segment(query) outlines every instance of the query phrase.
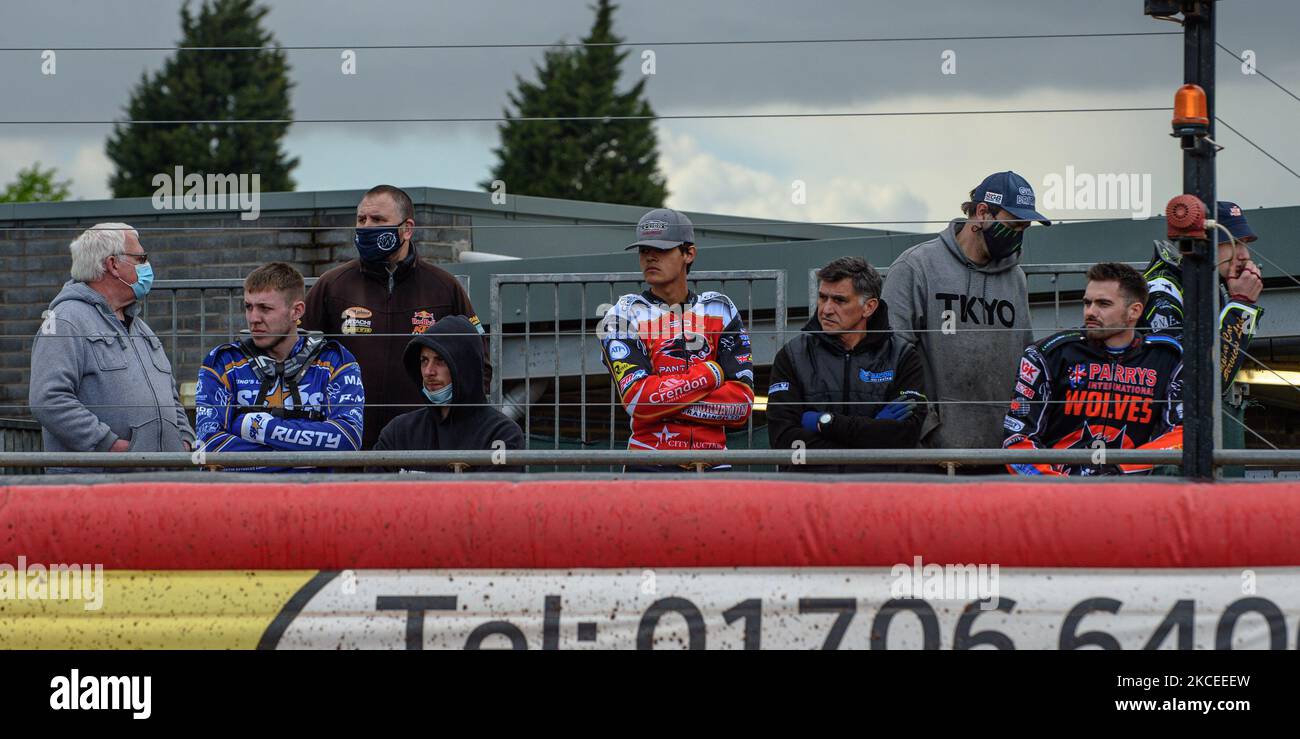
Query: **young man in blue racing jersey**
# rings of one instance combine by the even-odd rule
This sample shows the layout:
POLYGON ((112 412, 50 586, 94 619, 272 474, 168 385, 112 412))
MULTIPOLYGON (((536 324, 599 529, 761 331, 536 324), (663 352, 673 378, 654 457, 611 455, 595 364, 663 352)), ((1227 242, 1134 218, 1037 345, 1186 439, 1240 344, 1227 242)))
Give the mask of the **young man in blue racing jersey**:
MULTIPOLYGON (((361 449, 365 395, 359 366, 351 353, 338 342, 326 339, 323 334, 298 330, 297 324, 305 309, 303 277, 290 265, 278 261, 256 269, 245 279, 244 306, 248 326, 239 341, 220 345, 209 353, 200 368, 196 396, 196 421, 201 450, 206 451, 345 451, 361 449)), ((287 471, 290 466, 248 468, 244 471, 287 471)), ((313 468, 293 468, 298 471, 309 471, 313 468)))

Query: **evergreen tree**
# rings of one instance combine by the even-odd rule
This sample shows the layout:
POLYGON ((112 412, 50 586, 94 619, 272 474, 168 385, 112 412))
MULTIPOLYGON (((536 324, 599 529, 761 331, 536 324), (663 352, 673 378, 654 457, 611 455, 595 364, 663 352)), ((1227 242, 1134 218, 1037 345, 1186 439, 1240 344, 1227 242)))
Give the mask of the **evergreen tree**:
MULTIPOLYGON (((157 189, 151 182, 157 173, 172 175, 176 166, 184 167, 185 174, 259 174, 261 191, 290 191, 295 187, 290 173, 299 160, 288 158, 280 146, 288 124, 230 124, 217 122, 192 125, 145 124, 116 126, 105 151, 117 167, 109 183, 115 197, 149 196, 157 189)), ((288 68, 284 51, 276 46, 257 51, 178 51, 153 77, 145 73, 134 91, 126 113, 131 120, 194 120, 291 119, 288 68)), ((196 15, 191 13, 188 1, 181 9, 182 47, 271 47, 274 37, 260 25, 268 10, 251 0, 204 0, 196 15)))
POLYGON ((661 207, 667 196, 665 179, 658 169, 657 139, 652 120, 543 121, 519 119, 557 117, 653 116, 652 108, 644 98, 644 77, 624 93, 617 92, 621 64, 630 52, 613 45, 623 41, 612 30, 613 5, 607 0, 599 0, 594 23, 582 47, 560 47, 546 51, 535 83, 517 77, 518 90, 508 95, 517 112, 505 111, 507 121, 499 126, 501 145, 493 151, 499 156, 490 179, 479 184, 490 191, 492 180, 503 180, 509 193, 579 200, 661 207))

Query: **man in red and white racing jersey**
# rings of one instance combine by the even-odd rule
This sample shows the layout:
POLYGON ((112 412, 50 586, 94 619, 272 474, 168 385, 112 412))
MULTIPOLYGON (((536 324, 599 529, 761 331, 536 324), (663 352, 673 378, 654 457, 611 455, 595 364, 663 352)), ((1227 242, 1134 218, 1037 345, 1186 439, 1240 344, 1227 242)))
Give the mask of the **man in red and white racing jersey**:
MULTIPOLYGON (((753 405, 753 373, 750 340, 732 300, 717 292, 694 293, 688 289, 687 275, 696 255, 693 226, 684 213, 660 208, 644 215, 637 226, 637 241, 626 249, 638 249, 642 272, 650 290, 622 296, 607 312, 601 326, 602 356, 632 423, 628 449, 663 450, 726 449, 726 430, 746 425, 753 405)), ((658 471, 678 469, 651 465, 628 471, 658 471)))

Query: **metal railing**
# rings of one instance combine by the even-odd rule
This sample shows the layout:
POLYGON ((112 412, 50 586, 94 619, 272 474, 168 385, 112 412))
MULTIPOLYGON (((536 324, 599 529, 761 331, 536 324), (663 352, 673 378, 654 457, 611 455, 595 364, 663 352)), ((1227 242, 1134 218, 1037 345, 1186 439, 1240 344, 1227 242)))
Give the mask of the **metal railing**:
MULTIPOLYGON (((579 395, 579 437, 585 445, 588 434, 588 372, 605 373, 599 354, 600 341, 589 327, 598 323, 605 313, 595 308, 613 305, 622 293, 643 291, 641 272, 554 274, 547 273, 491 275, 489 294, 491 322, 490 350, 493 373, 491 403, 512 413, 522 405, 522 425, 530 447, 533 431, 532 408, 546 391, 534 392, 534 380, 548 379, 552 396, 552 445, 556 449, 560 448, 561 384, 564 377, 577 375, 579 395), (534 375, 533 340, 552 342, 551 374, 534 375), (507 340, 516 343, 522 360, 522 385, 508 395, 503 390, 505 381, 515 372, 512 363, 518 356, 505 350, 507 340), (550 285, 550 306, 535 307, 531 298, 535 285, 550 285), (507 286, 523 286, 523 304, 507 306, 502 289, 507 286), (572 284, 577 295, 576 303, 561 304, 561 287, 572 284), (522 326, 522 332, 505 333, 505 315, 512 308, 513 325, 522 326), (576 365, 571 373, 562 373, 562 360, 571 363, 576 355, 576 365), (551 331, 533 329, 535 323, 551 323, 551 331), (561 329, 562 322, 577 328, 566 335, 561 329), (632 288, 619 294, 614 287, 625 284, 632 288), (592 341, 586 341, 590 330, 592 341)), ((736 303, 756 350, 763 341, 773 342, 772 353, 782 345, 787 317, 786 271, 782 270, 722 270, 691 272, 688 282, 697 293, 700 284, 715 284, 736 303), (774 331, 758 335, 751 333, 755 324, 754 282, 771 283, 774 331), (728 284, 743 283, 746 290, 744 304, 728 291, 728 284)), ((623 412, 612 381, 605 402, 609 411, 609 448, 613 449, 623 412)), ((752 414, 745 431, 748 445, 753 445, 754 428, 752 414)))
MULTIPOLYGON (((990 463, 1091 465, 1095 452, 1091 449, 911 449, 897 450, 807 449, 641 451, 633 450, 533 450, 317 452, 213 452, 200 456, 183 452, 126 452, 120 453, 0 452, 0 467, 136 468, 287 467, 355 468, 359 467, 390 468, 469 467, 484 468, 536 465, 685 465, 700 471, 716 464, 805 466, 850 465, 986 465, 990 463)), ((1215 450, 1215 465, 1245 464, 1291 466, 1300 464, 1300 450, 1215 450)), ((1181 464, 1181 452, 1174 450, 1108 450, 1107 463, 1169 466, 1181 464)))

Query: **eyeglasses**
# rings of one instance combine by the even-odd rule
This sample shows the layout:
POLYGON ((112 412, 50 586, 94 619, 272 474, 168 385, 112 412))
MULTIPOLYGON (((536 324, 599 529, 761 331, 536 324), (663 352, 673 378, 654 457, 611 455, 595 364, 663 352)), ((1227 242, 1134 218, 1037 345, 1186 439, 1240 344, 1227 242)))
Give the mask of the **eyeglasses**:
POLYGON ((124 253, 116 253, 111 256, 118 257, 129 257, 133 258, 133 264, 139 265, 148 264, 148 254, 144 252, 138 254, 124 253))

